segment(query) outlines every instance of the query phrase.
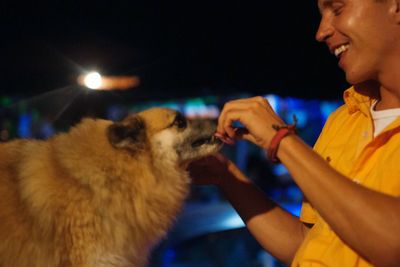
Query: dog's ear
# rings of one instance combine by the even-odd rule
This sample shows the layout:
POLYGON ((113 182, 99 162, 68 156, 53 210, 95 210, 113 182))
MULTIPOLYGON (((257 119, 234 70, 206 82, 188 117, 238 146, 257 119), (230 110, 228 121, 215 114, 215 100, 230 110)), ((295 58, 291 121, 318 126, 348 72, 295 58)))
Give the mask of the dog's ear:
POLYGON ((139 118, 135 116, 128 121, 116 122, 108 127, 107 132, 108 139, 112 146, 116 148, 124 148, 133 151, 143 148, 145 144, 145 125, 143 121, 139 118))

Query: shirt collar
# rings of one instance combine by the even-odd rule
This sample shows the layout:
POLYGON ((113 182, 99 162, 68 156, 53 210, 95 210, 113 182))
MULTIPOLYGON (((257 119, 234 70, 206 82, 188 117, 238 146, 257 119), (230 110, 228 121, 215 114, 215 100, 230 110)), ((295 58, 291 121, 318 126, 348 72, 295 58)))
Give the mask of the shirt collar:
POLYGON ((374 99, 368 96, 363 95, 357 92, 353 86, 348 89, 344 91, 343 98, 346 105, 350 114, 352 114, 358 111, 359 111, 366 116, 370 116, 370 108, 374 99))

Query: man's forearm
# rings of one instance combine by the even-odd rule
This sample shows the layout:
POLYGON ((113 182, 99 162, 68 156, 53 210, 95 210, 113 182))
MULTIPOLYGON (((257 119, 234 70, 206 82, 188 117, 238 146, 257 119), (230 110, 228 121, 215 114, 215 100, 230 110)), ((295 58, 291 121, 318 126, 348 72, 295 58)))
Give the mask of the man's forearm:
POLYGON ((229 183, 225 183, 221 188, 228 199, 246 224, 248 229, 261 245, 271 254, 283 262, 289 265, 293 259, 296 252, 304 238, 305 232, 309 230, 297 218, 281 208, 271 200, 266 198, 265 194, 261 191, 244 176, 240 171, 235 168, 232 172, 233 178, 229 179, 229 183))
POLYGON ((400 233, 400 200, 396 198, 369 189, 353 182, 335 170, 296 136, 290 136, 282 140, 278 156, 288 169, 292 176, 307 198, 338 236, 364 257, 375 264, 391 266, 391 262, 395 264, 399 262, 400 240, 397 233, 400 233))

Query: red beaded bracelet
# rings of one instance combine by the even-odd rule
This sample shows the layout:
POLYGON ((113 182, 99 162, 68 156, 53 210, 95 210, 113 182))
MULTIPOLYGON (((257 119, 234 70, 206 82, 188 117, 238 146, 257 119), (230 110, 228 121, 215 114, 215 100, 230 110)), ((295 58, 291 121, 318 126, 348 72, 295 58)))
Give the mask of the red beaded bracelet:
POLYGON ((269 160, 273 163, 279 163, 280 161, 277 155, 278 150, 281 140, 285 137, 291 134, 296 134, 297 117, 294 114, 293 117, 294 123, 290 125, 285 125, 281 126, 277 125, 272 125, 273 128, 277 131, 270 143, 267 153, 269 160))

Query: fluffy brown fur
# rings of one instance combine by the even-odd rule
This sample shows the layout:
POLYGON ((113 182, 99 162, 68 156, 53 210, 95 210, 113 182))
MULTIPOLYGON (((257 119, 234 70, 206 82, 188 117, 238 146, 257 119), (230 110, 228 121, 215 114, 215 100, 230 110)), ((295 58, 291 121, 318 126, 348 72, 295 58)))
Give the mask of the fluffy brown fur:
POLYGON ((70 131, 55 136, 47 141, 31 140, 16 140, 0 145, 0 267, 16 266, 21 267, 44 266, 141 266, 145 265, 151 249, 167 232, 179 211, 188 191, 189 178, 184 166, 192 160, 216 152, 220 146, 213 138, 209 139, 214 130, 208 122, 188 122, 175 111, 167 109, 151 109, 115 123, 104 120, 85 119, 70 131), (201 145, 193 145, 199 137, 201 145), (206 136, 207 143, 202 142, 206 136))

